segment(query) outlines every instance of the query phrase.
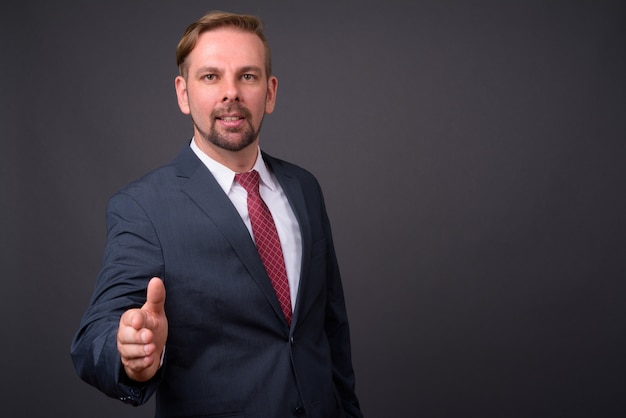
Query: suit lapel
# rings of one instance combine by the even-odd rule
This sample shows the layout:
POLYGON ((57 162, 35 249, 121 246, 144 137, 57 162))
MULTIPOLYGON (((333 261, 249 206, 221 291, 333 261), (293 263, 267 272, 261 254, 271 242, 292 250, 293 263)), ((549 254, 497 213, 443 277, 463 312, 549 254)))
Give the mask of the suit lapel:
POLYGON ((268 155, 263 153, 264 160, 278 180, 286 195, 290 205, 297 219, 300 229, 302 241, 302 258, 299 288, 294 313, 292 320, 292 329, 298 322, 299 313, 302 311, 301 295, 305 293, 303 290, 307 284, 307 276, 306 272, 310 270, 312 238, 312 233, 310 227, 309 215, 307 209, 302 188, 300 184, 279 161, 268 155))
POLYGON ((263 265, 255 245, 243 221, 230 200, 208 169, 197 157, 190 148, 186 148, 177 159, 178 176, 189 179, 181 186, 182 191, 196 204, 197 204, 228 241, 250 273, 251 276, 279 317, 284 319, 281 308, 269 278, 263 265))

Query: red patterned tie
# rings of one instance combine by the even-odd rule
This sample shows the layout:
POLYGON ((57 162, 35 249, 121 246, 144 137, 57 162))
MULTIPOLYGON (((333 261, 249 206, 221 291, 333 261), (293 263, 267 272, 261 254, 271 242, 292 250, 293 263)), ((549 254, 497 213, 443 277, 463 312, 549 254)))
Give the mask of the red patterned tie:
POLYGON ((270 278, 288 324, 291 324, 292 315, 290 294, 283 253, 274 221, 268 208, 259 193, 259 173, 254 170, 246 173, 236 174, 235 179, 247 192, 247 204, 254 237, 260 257, 270 278))

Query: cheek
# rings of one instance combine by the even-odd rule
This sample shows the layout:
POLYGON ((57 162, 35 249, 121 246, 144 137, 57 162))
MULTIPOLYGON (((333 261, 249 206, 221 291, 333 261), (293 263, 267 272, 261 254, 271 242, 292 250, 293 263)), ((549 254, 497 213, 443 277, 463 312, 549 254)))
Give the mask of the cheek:
POLYGON ((273 103, 268 101, 265 95, 261 97, 256 97, 254 105, 254 109, 249 109, 262 118, 265 114, 270 113, 273 109, 273 103))
POLYGON ((191 96, 189 102, 189 106, 192 114, 200 118, 210 118, 210 115, 214 107, 214 102, 208 98, 201 96, 196 96, 198 97, 191 96))

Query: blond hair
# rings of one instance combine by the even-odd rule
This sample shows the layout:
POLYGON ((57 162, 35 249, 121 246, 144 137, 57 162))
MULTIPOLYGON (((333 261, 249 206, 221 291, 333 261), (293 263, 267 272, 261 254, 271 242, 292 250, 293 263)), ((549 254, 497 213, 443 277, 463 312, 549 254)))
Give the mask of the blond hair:
POLYGON ((258 17, 251 15, 242 15, 219 11, 214 11, 208 13, 193 23, 189 25, 178 44, 176 51, 176 59, 179 72, 183 77, 187 77, 187 67, 185 62, 187 57, 194 48, 200 35, 205 32, 219 28, 226 27, 233 27, 248 32, 256 34, 261 40, 265 48, 265 66, 266 76, 269 78, 272 73, 270 49, 263 32, 263 25, 261 21, 258 17))

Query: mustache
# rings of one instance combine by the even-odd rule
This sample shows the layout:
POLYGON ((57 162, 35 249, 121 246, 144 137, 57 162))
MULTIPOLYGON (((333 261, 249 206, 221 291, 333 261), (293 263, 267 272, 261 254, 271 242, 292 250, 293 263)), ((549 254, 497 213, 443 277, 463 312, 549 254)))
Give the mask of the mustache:
POLYGON ((231 114, 235 113, 247 119, 250 119, 251 115, 250 111, 244 106, 240 104, 235 102, 236 103, 231 103, 225 106, 215 109, 211 113, 211 117, 214 119, 222 116, 226 114, 231 114))

